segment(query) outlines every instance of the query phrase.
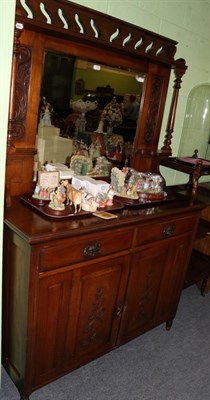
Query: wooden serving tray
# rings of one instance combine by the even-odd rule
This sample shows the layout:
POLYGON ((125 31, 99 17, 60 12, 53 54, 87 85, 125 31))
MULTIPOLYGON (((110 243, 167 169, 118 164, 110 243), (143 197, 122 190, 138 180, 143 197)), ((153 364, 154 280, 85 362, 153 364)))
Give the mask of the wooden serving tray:
MULTIPOLYGON (((94 212, 85 211, 81 210, 81 211, 75 214, 74 211, 74 205, 69 206, 71 205, 66 206, 64 210, 54 210, 49 207, 49 200, 41 200, 33 198, 30 194, 28 196, 27 194, 20 196, 20 197, 23 202, 31 207, 42 215, 46 217, 55 218, 64 218, 73 217, 75 218, 87 216, 91 216, 94 212)), ((112 206, 107 206, 103 208, 98 208, 97 211, 105 211, 110 212, 120 210, 124 208, 124 205, 120 202, 119 201, 114 199, 114 202, 112 206)))
POLYGON ((172 201, 174 200, 174 196, 165 193, 165 196, 158 196, 150 195, 139 197, 138 199, 134 199, 126 197, 118 196, 120 195, 115 195, 114 198, 115 199, 123 204, 127 206, 135 207, 139 206, 143 206, 155 203, 163 203, 167 202, 172 201))

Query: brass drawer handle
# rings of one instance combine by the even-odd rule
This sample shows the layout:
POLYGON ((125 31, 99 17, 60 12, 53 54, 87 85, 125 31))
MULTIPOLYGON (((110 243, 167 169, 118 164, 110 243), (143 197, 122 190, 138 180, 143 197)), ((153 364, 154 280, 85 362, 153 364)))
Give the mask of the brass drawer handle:
POLYGON ((169 225, 171 226, 167 226, 163 231, 163 235, 166 236, 171 236, 175 233, 176 225, 169 225))
POLYGON ((91 245, 84 248, 84 256, 94 257, 95 256, 99 253, 100 253, 101 249, 101 245, 98 243, 94 244, 96 245, 91 245))

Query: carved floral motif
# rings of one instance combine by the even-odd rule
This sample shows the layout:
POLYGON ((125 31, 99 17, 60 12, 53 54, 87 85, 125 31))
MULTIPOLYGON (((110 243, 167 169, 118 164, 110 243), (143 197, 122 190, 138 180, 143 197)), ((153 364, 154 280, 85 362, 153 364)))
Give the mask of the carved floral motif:
POLYGON ((16 99, 15 111, 14 128, 14 136, 19 140, 25 140, 25 136, 26 122, 27 112, 28 96, 30 80, 31 58, 31 49, 25 46, 21 45, 19 48, 19 54, 17 67, 16 84, 16 95, 15 93, 16 99), (16 122, 17 119, 17 124, 16 122))
POLYGON ((11 97, 11 101, 14 100, 12 105, 10 105, 11 113, 9 120, 8 127, 9 135, 8 146, 13 145, 14 142, 19 140, 24 141, 26 140, 26 128, 27 116, 28 100, 30 80, 31 60, 31 50, 29 47, 22 45, 18 45, 14 52, 14 56, 16 57, 16 72, 14 82, 11 83, 14 87, 14 96, 11 97))
POLYGON ((161 93, 163 85, 163 77, 156 75, 155 74, 153 78, 152 85, 151 94, 149 104, 147 116, 147 120, 144 135, 144 142, 148 144, 153 144, 154 142, 155 133, 156 125, 158 117, 158 113, 161 95, 161 93))
POLYGON ((87 334, 86 339, 83 343, 84 347, 88 346, 93 343, 97 341, 102 328, 104 319, 103 319, 105 312, 105 308, 104 304, 105 298, 105 289, 106 288, 102 287, 96 289, 95 297, 95 301, 92 306, 92 310, 88 317, 88 322, 86 328, 86 332, 87 334))

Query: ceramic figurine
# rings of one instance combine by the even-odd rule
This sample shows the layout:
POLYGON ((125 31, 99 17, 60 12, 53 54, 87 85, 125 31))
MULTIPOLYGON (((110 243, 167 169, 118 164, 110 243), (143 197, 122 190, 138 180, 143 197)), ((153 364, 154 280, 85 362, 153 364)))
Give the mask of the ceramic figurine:
POLYGON ((69 180, 63 180, 61 184, 62 186, 66 188, 66 202, 67 206, 69 204, 74 206, 74 212, 76 215, 76 213, 81 211, 82 199, 82 193, 81 191, 74 188, 68 181, 69 180))
POLYGON ((98 207, 98 204, 94 196, 86 192, 83 192, 82 195, 82 210, 92 212, 96 211, 98 207))
POLYGON ((115 192, 111 185, 110 186, 108 193, 107 192, 108 197, 107 204, 105 205, 109 206, 113 205, 113 201, 115 192))
POLYGON ((47 104, 45 109, 44 114, 42 118, 43 127, 44 126, 49 126, 53 125, 51 123, 51 118, 50 113, 49 104, 47 104))
POLYGON ((61 184, 56 190, 51 193, 51 200, 49 204, 49 207, 55 210, 64 210, 65 208, 64 201, 65 203, 66 197, 66 193, 65 189, 61 184))

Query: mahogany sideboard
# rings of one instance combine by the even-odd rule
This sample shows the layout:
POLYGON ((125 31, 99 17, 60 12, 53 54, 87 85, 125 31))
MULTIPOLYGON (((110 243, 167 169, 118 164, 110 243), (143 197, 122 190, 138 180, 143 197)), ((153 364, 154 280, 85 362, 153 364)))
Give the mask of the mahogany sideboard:
POLYGON ((197 201, 192 202, 189 196, 176 193, 172 201, 135 207, 127 207, 117 211, 118 218, 110 221, 104 221, 92 215, 83 217, 60 219, 47 219, 21 202, 20 198, 12 198, 12 206, 5 213, 3 325, 3 364, 18 388, 22 400, 28 400, 31 393, 37 389, 127 342, 158 325, 166 322, 166 328, 170 329, 176 313, 182 289, 201 210, 204 205, 197 201))

